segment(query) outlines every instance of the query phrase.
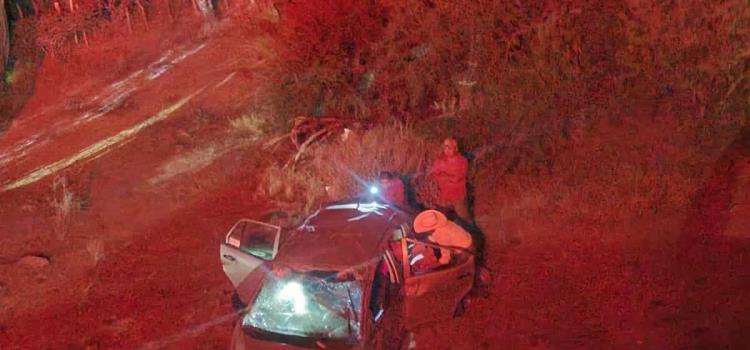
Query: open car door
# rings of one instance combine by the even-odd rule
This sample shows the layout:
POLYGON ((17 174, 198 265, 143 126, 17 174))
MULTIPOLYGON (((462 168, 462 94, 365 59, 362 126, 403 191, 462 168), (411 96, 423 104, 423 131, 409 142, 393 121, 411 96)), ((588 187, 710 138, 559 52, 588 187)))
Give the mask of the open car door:
POLYGON ((229 232, 220 247, 220 257, 224 271, 236 289, 250 273, 266 261, 270 261, 274 259, 278 251, 280 231, 280 227, 253 220, 246 219, 242 219, 235 224, 229 232))
POLYGON ((414 263, 419 257, 410 255, 420 245, 424 245, 426 250, 441 247, 434 244, 421 242, 410 239, 402 238, 402 252, 405 256, 404 272, 406 301, 406 325, 410 328, 423 323, 451 318, 464 297, 470 292, 474 282, 475 266, 474 255, 464 250, 458 249, 451 249, 452 261, 447 265, 437 267, 433 270, 421 271, 416 269, 414 263))

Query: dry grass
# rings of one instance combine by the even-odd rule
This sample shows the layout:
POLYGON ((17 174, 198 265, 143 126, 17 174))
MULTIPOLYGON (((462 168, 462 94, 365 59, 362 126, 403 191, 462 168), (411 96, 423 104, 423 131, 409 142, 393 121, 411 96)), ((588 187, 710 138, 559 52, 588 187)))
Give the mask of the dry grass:
POLYGON ((266 120, 255 113, 250 114, 245 114, 234 119, 230 119, 229 121, 232 132, 237 135, 243 137, 257 138, 265 134, 266 120))
POLYGON ((99 261, 101 261, 105 256, 104 241, 97 239, 87 241, 86 245, 86 249, 92 259, 93 265, 97 265, 99 261))
POLYGON ((250 113, 233 119, 229 119, 229 131, 232 137, 227 138, 223 141, 210 144, 193 149, 185 153, 177 155, 160 166, 157 175, 149 179, 149 183, 153 185, 170 179, 178 175, 192 173, 200 170, 208 166, 218 158, 230 151, 257 141, 266 133, 265 129, 267 124, 266 120, 255 113, 250 113))
POLYGON ((558 137, 565 127, 563 119, 575 119, 582 114, 590 118, 607 118, 607 114, 620 110, 628 103, 650 103, 650 99, 681 95, 688 97, 679 102, 679 107, 691 107, 681 118, 687 122, 697 116, 699 126, 709 129, 729 128, 733 118, 728 112, 742 112, 747 104, 746 94, 750 87, 747 77, 750 6, 744 0, 700 1, 660 1, 652 0, 617 2, 586 0, 559 3, 479 0, 474 2, 440 1, 427 8, 422 2, 360 2, 346 5, 351 11, 329 11, 326 6, 337 9, 338 0, 317 1, 317 8, 306 1, 285 6, 283 19, 269 32, 278 53, 267 65, 272 72, 267 77, 277 96, 263 101, 273 101, 279 115, 289 117, 301 114, 339 114, 364 119, 377 119, 389 114, 418 119, 431 115, 449 113, 458 108, 463 113, 477 116, 466 129, 472 128, 486 141, 500 133, 536 133, 550 125, 557 127, 558 137), (325 23, 328 35, 317 35, 321 23, 325 23), (389 11, 377 11, 383 4, 389 11))
POLYGON ((308 211, 325 201, 341 199, 361 194, 369 182, 373 181, 381 170, 392 171, 408 178, 421 178, 431 156, 436 144, 423 136, 418 135, 412 126, 395 123, 375 127, 346 141, 334 138, 315 145, 297 166, 284 168, 278 164, 268 167, 259 190, 259 194, 282 203, 299 203, 300 210, 308 211))
POLYGON ((228 147, 213 144, 203 147, 194 149, 184 154, 178 155, 161 165, 156 176, 149 179, 149 183, 153 185, 170 179, 177 175, 190 173, 201 170, 212 163, 216 159, 228 151, 228 147))
POLYGON ((69 227, 74 217, 81 210, 80 202, 74 192, 70 187, 67 178, 63 176, 55 179, 52 184, 52 197, 50 203, 54 211, 54 231, 57 239, 62 241, 66 238, 69 227))
MULTIPOLYGON (((495 211, 504 217, 550 218, 601 223, 626 222, 634 218, 685 210, 711 170, 713 164, 746 124, 750 82, 747 78, 750 5, 742 0, 664 2, 654 0, 611 2, 587 0, 557 3, 479 0, 475 2, 444 1, 427 8, 420 2, 388 2, 391 15, 375 33, 381 34, 350 52, 348 42, 338 42, 330 38, 352 39, 345 35, 314 36, 318 21, 330 21, 330 33, 349 33, 347 25, 332 14, 302 5, 285 7, 285 16, 269 34, 279 53, 269 64, 268 81, 277 89, 264 98, 281 120, 299 114, 336 114, 377 121, 393 114, 412 121, 460 110, 454 118, 443 118, 428 130, 456 134, 464 147, 476 155, 471 178, 485 192, 495 211)), ((382 135, 380 140, 373 138, 369 149, 342 147, 330 142, 311 151, 305 164, 294 172, 277 167, 269 171, 263 190, 291 201, 303 194, 308 207, 326 196, 339 198, 358 192, 358 185, 351 173, 367 179, 392 165, 381 162, 395 157, 386 153, 394 136, 382 135)), ((346 17, 367 24, 378 11, 345 12, 346 17)), ((419 175, 419 167, 399 165, 390 170, 419 175)), ((414 176, 421 194, 430 188, 414 176)))
MULTIPOLYGON (((493 194, 480 194, 481 200, 494 203, 495 211, 505 222, 532 222, 541 217, 567 227, 582 223, 601 228, 623 225, 646 218, 670 217, 674 214, 685 215, 690 210, 693 197, 705 184, 717 160, 743 127, 743 122, 722 132, 714 131, 716 138, 704 139, 701 119, 681 120, 678 112, 641 110, 633 112, 613 123, 606 118, 592 118, 569 129, 567 137, 551 134, 544 136, 541 142, 534 138, 515 144, 480 168, 476 179, 484 189, 494 187, 493 194)), ((668 105, 675 101, 663 101, 668 105)))

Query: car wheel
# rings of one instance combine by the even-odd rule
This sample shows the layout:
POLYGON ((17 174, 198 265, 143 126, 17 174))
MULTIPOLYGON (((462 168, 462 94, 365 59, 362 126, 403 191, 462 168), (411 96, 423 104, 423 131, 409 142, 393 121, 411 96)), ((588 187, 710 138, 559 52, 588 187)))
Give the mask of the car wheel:
POLYGON ((231 297, 231 301, 232 307, 235 312, 240 313, 244 311, 247 306, 241 299, 236 291, 234 291, 231 297))

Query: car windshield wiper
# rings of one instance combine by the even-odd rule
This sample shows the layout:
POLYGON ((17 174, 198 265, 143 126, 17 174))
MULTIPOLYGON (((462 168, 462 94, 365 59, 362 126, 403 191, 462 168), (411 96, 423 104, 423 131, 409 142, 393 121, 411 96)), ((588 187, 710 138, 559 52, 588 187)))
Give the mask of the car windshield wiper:
POLYGON ((347 321, 348 333, 348 337, 351 338, 352 329, 351 318, 351 314, 352 312, 350 307, 347 311, 347 321))

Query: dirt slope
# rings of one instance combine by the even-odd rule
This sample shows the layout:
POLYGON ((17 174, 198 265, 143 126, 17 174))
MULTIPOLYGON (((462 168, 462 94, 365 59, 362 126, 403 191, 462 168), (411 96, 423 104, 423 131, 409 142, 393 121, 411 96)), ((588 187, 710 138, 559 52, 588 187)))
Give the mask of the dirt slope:
MULTIPOLYGON (((192 334, 202 334, 215 318, 231 312, 227 293, 231 286, 224 278, 217 254, 219 236, 239 216, 251 216, 262 208, 250 201, 253 163, 252 140, 232 135, 226 118, 240 116, 254 87, 246 52, 235 48, 230 28, 221 28, 206 38, 166 42, 132 53, 134 62, 144 62, 113 78, 111 73, 79 80, 79 88, 55 95, 48 90, 58 85, 53 81, 42 82, 20 116, 0 141, 0 228, 2 243, 0 250, 0 348, 130 348, 184 341, 173 337, 193 328, 192 334), (63 178, 75 206, 63 230, 58 227, 63 178), (35 268, 16 261, 26 255, 49 257, 49 265, 35 268)), ((229 340, 213 330, 221 347, 229 340)))

